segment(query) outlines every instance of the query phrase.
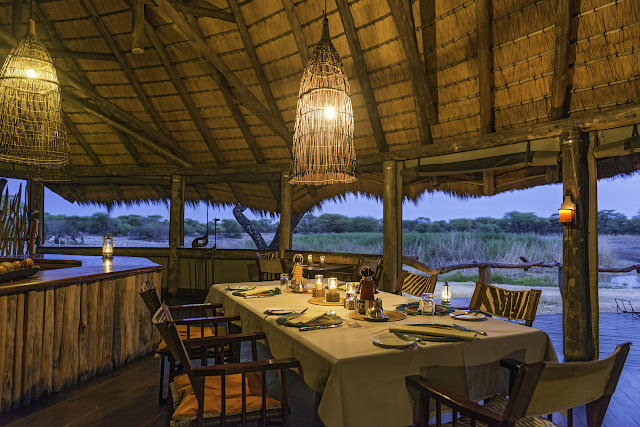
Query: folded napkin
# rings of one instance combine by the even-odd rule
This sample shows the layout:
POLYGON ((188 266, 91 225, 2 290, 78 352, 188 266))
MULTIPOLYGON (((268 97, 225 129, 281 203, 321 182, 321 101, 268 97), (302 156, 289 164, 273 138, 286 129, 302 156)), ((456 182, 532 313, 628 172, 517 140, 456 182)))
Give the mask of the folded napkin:
POLYGON ((296 318, 291 320, 290 324, 300 325, 304 325, 309 323, 320 318, 321 317, 326 314, 326 311, 318 310, 307 310, 306 312, 296 318))
POLYGON ((267 294, 271 292, 273 288, 265 287, 256 287, 255 289, 239 292, 240 295, 245 296, 251 296, 256 295, 267 294))
POLYGON ((434 336, 452 338, 457 338, 467 340, 473 340, 476 334, 471 332, 462 331, 452 328, 433 326, 423 326, 396 325, 389 327, 389 332, 392 332, 434 336))

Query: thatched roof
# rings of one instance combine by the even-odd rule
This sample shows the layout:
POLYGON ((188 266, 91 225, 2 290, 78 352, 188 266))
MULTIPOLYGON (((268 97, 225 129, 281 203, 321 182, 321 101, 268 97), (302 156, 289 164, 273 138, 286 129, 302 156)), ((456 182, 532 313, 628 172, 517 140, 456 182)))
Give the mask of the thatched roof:
MULTIPOLYGON (((613 139, 597 132, 607 128, 633 124, 640 83, 640 2, 633 0, 580 0, 579 10, 561 11, 554 0, 434 0, 328 0, 327 11, 333 42, 344 63, 351 83, 355 122, 355 140, 361 177, 357 184, 294 188, 294 211, 301 212, 348 191, 380 196, 382 159, 405 160, 405 196, 415 198, 426 190, 441 190, 464 196, 478 196, 559 181, 559 137, 576 129, 591 131, 603 144, 630 137, 630 127, 613 139), (435 155, 541 139, 537 149, 526 143, 505 155, 506 151, 430 161, 435 155), (609 124, 600 111, 627 109, 609 124), (545 124, 560 119, 554 128, 545 124)), ((280 171, 288 168, 299 84, 304 64, 320 35, 324 1, 309 0, 146 0, 143 54, 132 54, 132 4, 139 0, 39 0, 34 9, 38 35, 50 49, 60 75, 72 160, 78 179, 75 183, 48 186, 69 200, 103 203, 148 201, 168 198, 170 174, 187 174, 186 200, 209 199, 215 203, 242 203, 258 210, 277 211, 280 171)), ((12 1, 0 2, 0 60, 23 33, 25 25, 12 26, 12 1)), ((631 154, 620 161, 614 157, 601 160, 601 176, 633 172, 640 162, 631 154)), ((22 171, 7 167, 4 174, 19 176, 22 171)), ((20 22, 25 23, 29 13, 26 4, 20 22)))

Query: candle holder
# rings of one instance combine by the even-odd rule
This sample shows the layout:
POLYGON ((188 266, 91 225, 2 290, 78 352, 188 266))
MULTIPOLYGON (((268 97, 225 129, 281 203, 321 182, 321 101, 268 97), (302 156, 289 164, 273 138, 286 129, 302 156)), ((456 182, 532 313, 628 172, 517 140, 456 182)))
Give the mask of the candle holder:
POLYGON ((326 301, 329 302, 339 302, 340 300, 340 295, 337 289, 337 278, 333 277, 329 279, 329 285, 328 289, 326 293, 326 301))
POLYGON ((308 254, 307 258, 308 262, 308 265, 313 265, 313 258, 312 254, 308 254))
POLYGON ((113 258, 113 249, 114 247, 113 242, 113 238, 112 233, 105 233, 103 240, 102 254, 104 260, 111 259, 113 258))
POLYGON ((322 255, 320 257, 320 265, 323 266, 324 266, 325 262, 325 257, 326 256, 322 255))
POLYGON ((315 278, 315 289, 313 289, 313 296, 316 297, 324 297, 325 295, 325 290, 323 286, 323 275, 316 275, 315 278))

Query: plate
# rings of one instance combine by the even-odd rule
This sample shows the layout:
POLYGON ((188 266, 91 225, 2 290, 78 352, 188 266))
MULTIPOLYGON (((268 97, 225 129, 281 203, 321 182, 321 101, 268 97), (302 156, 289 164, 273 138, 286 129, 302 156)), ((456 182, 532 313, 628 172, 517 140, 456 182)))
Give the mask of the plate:
POLYGON ((290 314, 295 312, 295 309, 279 308, 268 308, 262 313, 264 314, 277 315, 283 315, 290 314))
POLYGON ((255 286, 239 285, 230 285, 232 286, 228 286, 224 289, 231 291, 244 291, 251 290, 255 288, 255 286))
POLYGON ((451 313, 451 317, 457 320, 474 321, 478 321, 486 319, 486 316, 483 314, 476 315, 462 314, 457 314, 451 313))
POLYGON ((384 333, 372 337, 373 343, 383 347, 401 348, 405 348, 414 344, 417 340, 413 339, 405 340, 400 338, 392 333, 384 333))

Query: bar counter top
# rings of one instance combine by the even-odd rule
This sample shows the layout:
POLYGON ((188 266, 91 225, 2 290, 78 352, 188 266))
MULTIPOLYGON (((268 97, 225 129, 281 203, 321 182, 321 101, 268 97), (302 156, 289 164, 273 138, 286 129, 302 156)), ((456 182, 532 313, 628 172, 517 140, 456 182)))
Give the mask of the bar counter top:
MULTIPOLYGON (((10 282, 0 283, 0 295, 6 295, 21 292, 44 289, 78 283, 84 283, 124 277, 134 274, 149 273, 163 270, 164 266, 152 262, 145 258, 116 256, 111 260, 104 260, 99 256, 90 256, 47 254, 39 254, 31 257, 36 265, 40 266, 41 270, 33 276, 28 278, 10 282)), ((28 256, 7 256, 0 258, 0 262, 19 260, 28 256)))

